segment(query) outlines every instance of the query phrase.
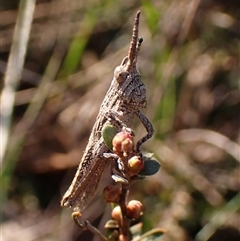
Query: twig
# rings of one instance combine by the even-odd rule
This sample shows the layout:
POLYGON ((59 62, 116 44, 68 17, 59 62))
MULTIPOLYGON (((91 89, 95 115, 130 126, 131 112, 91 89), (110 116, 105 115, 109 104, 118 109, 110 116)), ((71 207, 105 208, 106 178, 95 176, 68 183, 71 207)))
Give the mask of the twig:
POLYGON ((127 165, 128 161, 131 157, 132 156, 128 156, 126 157, 120 157, 121 161, 123 164, 126 171, 126 173, 124 173, 124 177, 128 182, 128 184, 122 184, 122 191, 120 195, 120 198, 118 203, 121 209, 122 214, 122 218, 120 223, 119 224, 119 230, 120 234, 124 237, 124 241, 127 241, 131 239, 130 226, 130 221, 127 217, 126 214, 127 206, 126 208, 127 199, 129 191, 130 183, 131 182, 129 172, 128 174, 128 169, 127 165))
POLYGON ((121 209, 122 215, 122 219, 120 224, 119 227, 120 234, 124 236, 126 241, 130 240, 132 235, 131 236, 130 227, 130 220, 127 218, 126 213, 126 206, 127 198, 129 191, 129 184, 128 186, 124 185, 122 185, 122 192, 120 196, 119 205, 121 209))
POLYGON ((88 229, 91 232, 96 236, 102 241, 108 241, 108 239, 104 236, 103 235, 98 229, 91 225, 91 223, 87 220, 85 220, 82 224, 79 220, 79 219, 81 216, 82 215, 78 212, 73 212, 72 215, 72 217, 77 226, 84 230, 88 229))

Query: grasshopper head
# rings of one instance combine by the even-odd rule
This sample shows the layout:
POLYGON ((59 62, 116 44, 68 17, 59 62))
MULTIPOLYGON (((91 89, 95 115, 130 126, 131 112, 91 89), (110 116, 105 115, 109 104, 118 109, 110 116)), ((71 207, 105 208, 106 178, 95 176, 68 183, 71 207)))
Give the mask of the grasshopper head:
POLYGON ((140 74, 136 67, 137 60, 137 56, 140 49, 141 44, 144 40, 142 38, 138 38, 138 29, 139 25, 140 11, 138 11, 136 15, 133 30, 132 39, 127 57, 124 58, 120 66, 116 67, 114 74, 114 78, 118 85, 118 95, 122 98, 124 103, 125 103, 132 108, 145 108, 147 103, 146 98, 146 89, 143 83, 142 83, 140 74))

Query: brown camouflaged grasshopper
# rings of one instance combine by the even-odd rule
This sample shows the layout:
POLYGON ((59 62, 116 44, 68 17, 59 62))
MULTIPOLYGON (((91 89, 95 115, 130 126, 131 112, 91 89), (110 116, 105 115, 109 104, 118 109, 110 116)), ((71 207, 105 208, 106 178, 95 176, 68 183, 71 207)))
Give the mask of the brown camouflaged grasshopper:
POLYGON ((63 197, 60 205, 73 208, 75 212, 81 212, 91 200, 95 193, 99 183, 100 179, 105 167, 109 161, 104 157, 104 153, 110 152, 103 140, 101 133, 104 124, 108 123, 117 127, 120 132, 122 128, 115 124, 117 119, 121 124, 122 127, 131 127, 132 122, 135 115, 138 117, 146 129, 148 133, 136 143, 136 152, 140 154, 140 146, 148 139, 152 137, 154 131, 151 123, 140 111, 141 108, 146 108, 147 104, 146 97, 146 89, 141 80, 141 77, 136 67, 138 53, 142 42, 142 38, 138 38, 138 29, 139 25, 140 11, 138 11, 135 17, 132 38, 129 49, 128 56, 124 58, 120 66, 116 67, 111 85, 102 103, 94 125, 85 151, 81 160, 74 178, 69 188, 63 197))

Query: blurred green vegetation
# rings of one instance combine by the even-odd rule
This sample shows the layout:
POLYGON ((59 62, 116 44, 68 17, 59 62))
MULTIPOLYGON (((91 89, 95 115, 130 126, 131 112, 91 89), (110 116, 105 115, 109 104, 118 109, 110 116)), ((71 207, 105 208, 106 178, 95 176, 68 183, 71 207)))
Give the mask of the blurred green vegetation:
MULTIPOLYGON (((24 68, 16 94, 11 130, 6 154, 2 164, 1 181, 1 201, 2 217, 1 224, 4 240, 35 240, 92 240, 92 236, 87 232, 82 232, 75 226, 70 217, 70 211, 58 206, 62 196, 72 179, 88 138, 102 100, 108 88, 115 68, 127 54, 131 36, 134 17, 137 10, 141 10, 140 29, 139 35, 144 39, 138 59, 138 67, 147 88, 148 106, 143 112, 153 123, 156 135, 144 145, 145 151, 154 153, 161 164, 160 172, 150 178, 134 183, 129 197, 143 201, 145 213, 142 218, 144 231, 148 231, 152 228, 162 228, 167 230, 164 240, 202 241, 206 240, 215 241, 239 240, 240 172, 239 164, 240 160, 240 93, 239 89, 240 19, 240 2, 236 0, 224 1, 220 0, 198 1, 181 0, 103 1, 89 1, 65 0, 47 1, 39 0, 36 6, 24 68)), ((4 80, 5 68, 11 48, 13 32, 18 12, 16 1, 4 1, 1 5, 1 79, 4 80)), ((107 170, 96 198, 83 215, 102 230, 105 223, 109 218, 110 206, 106 207, 102 200, 101 191, 109 181, 107 170)), ((138 138, 144 134, 144 128, 136 121, 134 129, 138 138)))

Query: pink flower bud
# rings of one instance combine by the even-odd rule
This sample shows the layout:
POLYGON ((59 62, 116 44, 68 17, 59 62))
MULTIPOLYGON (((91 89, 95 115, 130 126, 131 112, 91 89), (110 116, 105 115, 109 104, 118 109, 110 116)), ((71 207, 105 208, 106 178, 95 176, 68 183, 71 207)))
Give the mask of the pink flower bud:
POLYGON ((113 152, 117 154, 118 156, 123 157, 121 156, 126 156, 133 151, 134 151, 134 142, 133 137, 130 133, 126 131, 123 131, 116 134, 112 141, 113 148, 113 152))
POLYGON ((126 215, 130 218, 135 219, 139 218, 142 213, 143 207, 142 203, 139 201, 135 200, 131 200, 127 205, 126 215))

